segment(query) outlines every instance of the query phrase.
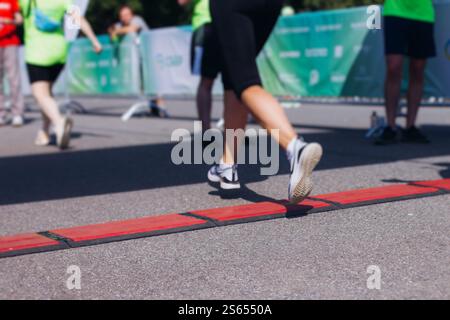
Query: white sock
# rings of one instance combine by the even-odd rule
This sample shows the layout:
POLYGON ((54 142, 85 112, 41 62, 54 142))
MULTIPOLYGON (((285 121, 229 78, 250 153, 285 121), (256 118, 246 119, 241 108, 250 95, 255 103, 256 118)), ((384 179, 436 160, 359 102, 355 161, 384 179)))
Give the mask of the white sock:
POLYGON ((298 142, 300 144, 299 149, 300 149, 306 145, 308 144, 302 139, 298 137, 297 137, 291 141, 288 146, 287 151, 286 150, 288 160, 291 162, 291 161, 295 156, 296 146, 298 142))
POLYGON ((232 164, 225 164, 221 159, 219 166, 219 167, 221 171, 226 171, 224 170, 230 169, 234 166, 236 165, 232 164))

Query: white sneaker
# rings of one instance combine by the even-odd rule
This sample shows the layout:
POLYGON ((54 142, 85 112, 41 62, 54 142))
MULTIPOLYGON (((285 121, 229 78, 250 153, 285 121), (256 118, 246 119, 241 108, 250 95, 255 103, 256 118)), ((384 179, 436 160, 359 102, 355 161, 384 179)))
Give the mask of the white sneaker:
POLYGON ((66 149, 69 147, 71 137, 71 133, 73 125, 73 121, 71 118, 65 117, 62 122, 60 126, 55 127, 55 131, 57 139, 57 144, 58 146, 61 150, 66 149))
POLYGON ((296 144, 295 148, 294 157, 291 161, 291 174, 289 188, 289 201, 293 204, 298 204, 305 200, 310 194, 313 188, 312 175, 313 171, 320 161, 323 154, 323 150, 322 146, 316 143, 306 144, 299 140, 296 144))
POLYGON ((14 116, 12 120, 12 126, 15 127, 22 127, 24 124, 24 118, 21 116, 14 116))
POLYGON ((208 175, 208 180, 213 183, 220 183, 220 188, 224 190, 237 190, 241 188, 239 181, 238 173, 237 169, 237 165, 235 165, 224 168, 219 165, 215 165, 209 170, 208 175))
POLYGON ((46 132, 43 130, 39 130, 35 140, 35 145, 41 147, 50 145, 50 137, 47 132, 46 132))

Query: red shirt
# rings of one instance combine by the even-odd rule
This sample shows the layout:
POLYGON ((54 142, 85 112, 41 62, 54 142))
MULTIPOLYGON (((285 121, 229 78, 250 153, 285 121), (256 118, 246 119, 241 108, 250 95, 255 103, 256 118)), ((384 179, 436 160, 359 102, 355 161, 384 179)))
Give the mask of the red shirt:
POLYGON ((18 0, 0 0, 0 43, 0 47, 15 46, 20 45, 20 40, 17 34, 17 27, 13 24, 2 24, 1 19, 5 19, 14 20, 15 18, 15 14, 20 11, 18 0))

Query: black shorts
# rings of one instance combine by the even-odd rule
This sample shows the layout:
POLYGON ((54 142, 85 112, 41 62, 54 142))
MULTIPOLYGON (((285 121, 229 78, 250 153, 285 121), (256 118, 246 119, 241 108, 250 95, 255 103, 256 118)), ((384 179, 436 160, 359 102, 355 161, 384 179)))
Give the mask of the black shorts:
POLYGON ((215 79, 219 75, 221 67, 220 56, 220 50, 217 37, 214 34, 212 24, 206 24, 194 31, 191 44, 191 68, 192 74, 197 75, 211 79, 215 79))
POLYGON ((425 59, 437 56, 436 55, 436 47, 434 33, 434 24, 430 23, 396 17, 388 16, 384 18, 385 48, 386 55, 390 55, 395 54, 408 56, 417 59, 425 59))
POLYGON ((244 90, 254 85, 262 85, 256 61, 257 56, 263 48, 273 29, 278 19, 284 0, 210 0, 212 19, 215 33, 217 34, 223 59, 223 68, 222 73, 225 86, 230 86, 240 98, 244 90))
POLYGON ((27 68, 30 82, 31 84, 42 81, 54 83, 58 78, 60 74, 64 67, 64 64, 58 64, 51 66, 40 66, 29 64, 27 64, 27 68))

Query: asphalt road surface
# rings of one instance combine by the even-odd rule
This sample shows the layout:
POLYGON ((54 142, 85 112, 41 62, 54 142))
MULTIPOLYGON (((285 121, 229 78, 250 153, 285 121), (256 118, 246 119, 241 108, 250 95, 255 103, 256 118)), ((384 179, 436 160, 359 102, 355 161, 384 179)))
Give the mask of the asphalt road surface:
MULTIPOLYGON (((438 197, 417 199, 309 215, 299 218, 268 221, 120 242, 69 250, 0 259, 0 299, 423 299, 450 299, 450 196, 443 195, 438 197), (78 266, 81 271, 81 290, 69 290, 65 284, 71 275, 66 272, 70 266, 78 266), (367 285, 370 265, 380 271, 381 289, 370 289, 367 285)), ((195 107, 193 101, 167 101, 171 119, 135 118, 126 123, 120 122, 120 115, 132 103, 131 99, 80 99, 90 113, 76 116, 72 148, 64 152, 32 146, 40 122, 37 111, 28 113, 29 122, 22 129, 0 128, 0 236, 10 235, 142 217, 251 203, 286 198, 289 167, 282 156, 279 176, 261 177, 258 166, 242 166, 239 174, 246 187, 241 195, 233 199, 222 199, 216 189, 206 183, 207 165, 174 166, 169 157, 174 144, 169 140, 173 131, 180 128, 192 129, 195 118, 195 107)), ((377 148, 364 138, 372 111, 383 112, 380 107, 325 105, 305 105, 298 109, 288 109, 289 117, 306 140, 323 143, 325 155, 315 175, 314 195, 422 180, 450 178, 450 108, 426 108, 421 111, 420 124, 434 142, 430 145, 399 145, 377 148)), ((218 100, 214 112, 215 121, 221 116, 221 104, 218 100)))

